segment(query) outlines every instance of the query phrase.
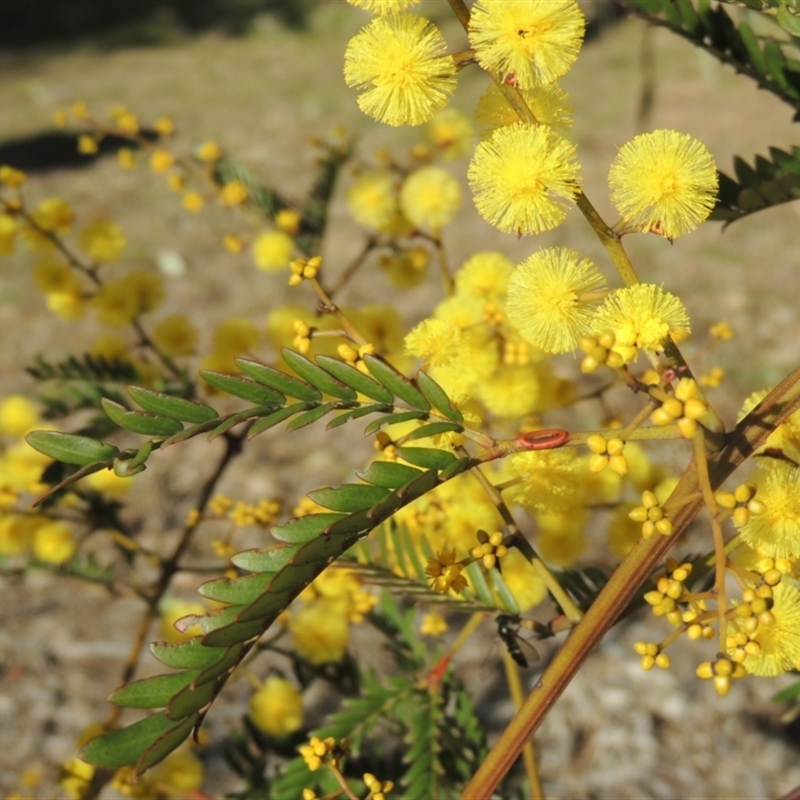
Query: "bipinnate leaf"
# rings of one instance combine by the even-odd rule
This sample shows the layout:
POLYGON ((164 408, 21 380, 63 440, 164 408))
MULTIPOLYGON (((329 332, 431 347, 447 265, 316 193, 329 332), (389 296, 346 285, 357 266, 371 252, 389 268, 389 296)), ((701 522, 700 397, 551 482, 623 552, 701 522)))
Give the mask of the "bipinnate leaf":
POLYGON ((333 511, 351 513, 368 508, 386 497, 389 491, 384 487, 362 484, 345 484, 336 488, 330 487, 314 490, 308 494, 309 498, 321 506, 333 511))
POLYGON ((242 358, 238 358, 234 360, 243 373, 264 386, 271 387, 286 396, 310 402, 317 402, 322 400, 321 392, 313 386, 303 381, 293 377, 275 368, 242 358))
POLYGON ((206 370, 200 370, 200 376, 210 385, 228 394, 243 399, 260 406, 269 406, 278 407, 284 404, 285 398, 282 394, 267 387, 258 382, 237 376, 206 370))
POLYGON ((137 404, 146 411, 155 414, 194 424, 200 424, 218 418, 218 414, 215 409, 199 403, 135 386, 128 386, 128 392, 137 404))
POLYGON ((431 448, 407 447, 406 446, 396 448, 396 453, 398 457, 418 467, 429 469, 443 470, 449 466, 457 460, 455 455, 448 451, 431 448))
POLYGON ((175 721, 168 719, 165 712, 159 712, 121 729, 104 734, 90 741, 81 753, 82 758, 96 767, 114 769, 135 764, 149 747, 176 727, 175 721))
POLYGON ((322 392, 345 402, 353 402, 357 399, 357 395, 353 388, 334 378, 331 374, 300 354, 284 347, 281 352, 285 361, 297 375, 322 392))
POLYGON ((800 198, 800 147, 794 146, 791 153, 772 147, 770 149, 770 159, 760 156, 755 158, 755 166, 751 166, 738 156, 734 160, 735 179, 721 173, 717 204, 709 218, 713 220, 724 220, 728 224, 752 213, 800 198))
POLYGON ((149 709, 166 707, 170 699, 179 691, 189 685, 200 672, 199 668, 182 672, 164 674, 149 678, 138 680, 121 687, 110 696, 109 700, 119 706, 131 708, 142 708, 149 709))
POLYGON ((338 415, 326 425, 326 430, 331 430, 355 419, 374 413, 387 413, 393 411, 393 405, 381 404, 370 404, 346 411, 338 415))
POLYGON ((374 461, 365 471, 356 471, 356 475, 365 482, 390 489, 396 489, 406 484, 420 474, 420 470, 413 467, 386 461, 374 461))
POLYGON ((378 356, 372 355, 365 355, 363 359, 371 375, 398 398, 413 408, 425 411, 430 411, 431 405, 422 394, 410 381, 387 362, 378 356))
POLYGON ((459 410, 453 407, 446 393, 438 383, 425 372, 421 371, 417 375, 417 383, 421 391, 436 411, 440 413, 445 418, 455 423, 459 423, 463 422, 463 416, 459 410))
POLYGON ((55 431, 32 431, 25 438, 29 445, 39 452, 56 460, 73 465, 86 466, 99 462, 111 462, 120 452, 118 448, 112 445, 105 444, 89 437, 63 433, 55 431))
POLYGON ((252 438, 257 435, 304 411, 308 408, 309 402, 303 401, 279 409, 257 420, 251 427, 248 433, 248 438, 252 438))
POLYGON ((149 644, 152 655, 166 666, 179 669, 200 669, 209 666, 224 655, 224 649, 216 649, 203 645, 199 636, 185 642, 175 643, 158 642, 149 644))
POLYGON ((461 433, 464 429, 462 425, 454 422, 435 422, 419 427, 405 436, 406 441, 410 441, 439 435, 444 433, 453 432, 461 433))
POLYGON ((306 542, 321 534, 326 527, 334 522, 342 519, 347 515, 336 513, 320 513, 292 519, 284 525, 275 527, 270 530, 273 537, 281 541, 291 543, 306 542))
POLYGON ((391 404, 395 397, 389 390, 369 376, 361 372, 352 365, 328 356, 319 355, 316 359, 317 364, 343 383, 349 386, 357 392, 380 403, 391 404))
POLYGON ((386 425, 393 425, 415 420, 422 420, 428 418, 428 413, 424 411, 404 411, 402 412, 394 413, 373 421, 367 425, 364 431, 364 435, 368 436, 373 434, 386 425))
POLYGON ((333 403, 324 403, 303 413, 291 420, 287 427, 287 431, 294 431, 311 424, 317 421, 330 412, 333 407, 333 403))
POLYGON ((176 419, 152 414, 146 412, 130 411, 123 406, 104 397, 101 402, 103 409, 109 418, 119 427, 125 430, 142 435, 157 437, 169 437, 181 432, 183 428, 182 423, 176 419))
MULTIPOLYGON (((666 27, 737 71, 755 80, 761 88, 771 92, 800 112, 800 62, 787 56, 775 39, 765 35, 759 40, 745 21, 736 26, 722 4, 712 6, 708 0, 699 0, 695 5, 686 0, 622 0, 622 5, 653 24, 666 27)), ((771 3, 777 10, 777 23, 790 33, 800 24, 800 19, 789 11, 785 1, 771 3)))

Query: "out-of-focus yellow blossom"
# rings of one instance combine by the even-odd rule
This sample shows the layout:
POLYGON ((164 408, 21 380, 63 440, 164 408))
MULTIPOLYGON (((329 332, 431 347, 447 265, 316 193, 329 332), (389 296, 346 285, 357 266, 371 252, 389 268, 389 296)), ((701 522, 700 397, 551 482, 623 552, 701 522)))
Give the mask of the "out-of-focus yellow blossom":
POLYGON ((175 126, 173 121, 166 117, 160 117, 153 124, 154 130, 162 137, 169 137, 175 134, 175 126))
POLYGON ((33 270, 33 276, 38 288, 44 293, 58 293, 75 292, 79 290, 80 284, 79 278, 68 264, 51 258, 46 258, 36 263, 33 270))
POLYGON ((81 134, 78 138, 78 152, 85 155, 92 155, 97 153, 99 148, 97 139, 93 135, 87 134, 81 134))
POLYGON ((231 206, 239 206, 244 204, 249 198, 250 194, 246 185, 241 180, 233 180, 224 184, 220 191, 219 198, 221 204, 231 206))
POLYGON ((509 488, 504 494, 510 501, 541 513, 563 510, 573 505, 579 500, 583 487, 581 461, 572 451, 561 450, 522 452, 508 457, 504 466, 510 473, 522 477, 524 481, 509 488))
POLYGON ((84 479, 84 481, 89 488, 93 490, 115 499, 121 498, 129 492, 133 485, 133 479, 129 477, 121 477, 115 474, 113 470, 106 469, 94 473, 84 479))
POLYGON ((89 350, 90 354, 102 357, 110 361, 115 359, 124 360, 129 353, 130 345, 126 339, 116 334, 109 333, 98 336, 89 350))
POLYGON ((346 0, 352 5, 372 13, 381 15, 394 14, 398 13, 414 5, 418 4, 422 0, 346 0))
POLYGON ((95 773, 95 767, 78 758, 73 758, 60 766, 58 783, 61 787, 68 795, 72 800, 81 800, 85 795, 89 787, 89 784, 95 773))
POLYGON ((428 165, 414 172, 404 181, 400 193, 400 206, 405 217, 416 227, 431 229, 437 231, 452 221, 459 208, 461 199, 461 189, 458 180, 445 170, 435 165, 428 165))
POLYGON ((0 255, 7 255, 13 253, 15 248, 15 236, 17 229, 17 224, 15 218, 7 214, 0 214, 0 255))
POLYGON ((199 339, 199 330, 192 320, 184 314, 173 314, 162 319, 154 326, 152 334, 153 341, 162 353, 171 357, 191 355, 195 353, 199 339))
POLYGON ((175 162, 175 158, 173 154, 168 151, 162 149, 158 149, 151 154, 150 159, 150 165, 154 172, 159 173, 165 173, 172 167, 175 162))
POLYGON ((34 515, 12 514, 1 514, 0 519, 0 555, 7 556, 19 555, 31 546, 36 529, 46 523, 48 519, 34 515))
MULTIPOLYGON (((569 96, 555 83, 532 87, 521 92, 523 99, 534 115, 538 123, 551 126, 563 135, 573 126, 572 108, 569 104, 569 96)), ((497 128, 521 122, 520 118, 495 83, 491 83, 479 101, 475 110, 475 117, 481 127, 481 138, 488 138, 497 128)))
POLYGON ((83 228, 80 233, 79 240, 81 248, 92 260, 101 263, 108 263, 116 261, 122 253, 126 245, 126 240, 121 229, 116 223, 106 220, 96 220, 83 228))
POLYGON ((68 233, 74 221, 74 212, 69 204, 59 198, 52 197, 42 201, 33 213, 34 222, 40 227, 46 231, 57 233, 68 233))
POLYGON ((163 280, 160 275, 152 271, 144 269, 135 269, 127 273, 121 280, 137 303, 137 313, 145 313, 153 310, 161 304, 165 293, 163 280))
POLYGON ((420 632, 422 635, 435 637, 440 635, 448 630, 448 625, 446 619, 439 612, 431 612, 424 615, 420 627, 420 632))
POLYGON ((50 310, 63 320, 70 321, 80 320, 85 316, 87 308, 87 302, 78 289, 64 292, 48 292, 45 296, 46 305, 50 310))
POLYGON ((52 521, 36 528, 33 541, 33 553, 38 560, 45 563, 59 565, 69 560, 75 553, 77 546, 70 529, 67 525, 59 521, 52 521))
POLYGON ((140 311, 138 299, 124 279, 109 282, 102 286, 90 301, 100 323, 111 327, 122 327, 130 324, 140 311))
POLYGON ((346 602, 323 599, 307 603, 298 611, 292 613, 288 626, 298 653, 311 663, 316 665, 339 661, 345 654, 349 638, 349 627, 346 602))
POLYGON ((462 339, 461 331, 456 327, 438 319, 426 319, 409 332, 405 340, 405 349, 408 354, 423 359, 428 365, 446 365, 456 358, 462 339))
POLYGON ((21 441, 5 449, 0 460, 0 484, 20 492, 31 491, 37 491, 40 487, 40 481, 42 473, 46 467, 52 460, 47 456, 35 450, 25 441, 21 441))
POLYGON ((302 220, 302 216, 298 210, 291 208, 286 208, 277 212, 274 218, 274 222, 278 229, 292 236, 296 236, 300 231, 300 224, 302 220))
POLYGON ((233 318, 224 321, 215 328, 213 335, 213 347, 216 352, 233 357, 254 351, 258 345, 260 339, 260 335, 255 324, 246 319, 240 318, 233 318))
POLYGON ((189 640, 194 636, 199 635, 203 633, 202 627, 198 624, 190 627, 184 632, 179 631, 175 626, 175 622, 184 617, 191 615, 204 615, 208 611, 202 604, 189 602, 173 597, 165 597, 160 604, 160 636, 169 643, 177 643, 189 640))
POLYGON ((0 402, 0 433, 9 435, 15 438, 21 438, 39 425, 39 416, 35 406, 31 400, 21 395, 9 395, 0 402))
POLYGON ((442 111, 426 125, 426 136, 446 160, 451 160, 468 154, 471 150, 475 133, 470 118, 462 112, 453 108, 447 108, 442 111))
POLYGON ((263 233, 253 242, 252 251, 255 264, 259 269, 266 271, 277 271, 288 268, 294 249, 294 239, 282 230, 276 230, 263 233))
POLYGON ((117 160, 120 167, 125 170, 130 170, 135 168, 136 162, 134 151, 129 148, 121 148, 117 153, 117 160))
POLYGON ((398 212, 399 208, 397 178, 389 169, 366 172, 347 190, 346 202, 349 212, 359 224, 377 230, 386 230, 398 212))
POLYGON ((536 513, 538 528, 536 543, 537 550, 546 562, 564 568, 568 568, 574 565, 586 549, 586 539, 583 531, 589 514, 581 505, 564 510, 546 513, 536 513))
POLYGON ((192 213, 196 213, 200 211, 206 203, 202 195, 195 191, 189 191, 183 196, 182 203, 183 207, 188 211, 192 213))
POLYGON ((228 232, 223 238, 223 246, 229 253, 236 254, 240 253, 244 248, 244 243, 241 238, 236 235, 228 232))
POLYGON ((285 736, 294 732, 302 726, 303 717, 302 704, 302 695, 288 680, 273 675, 265 681, 260 689, 249 698, 249 715, 254 724, 267 735, 275 737, 285 736))
POLYGON ((202 784, 204 773, 203 763, 194 753, 187 749, 182 749, 168 755, 164 760, 147 773, 146 779, 155 789, 165 793, 169 797, 189 797, 199 790, 202 784))
POLYGON ((2 165, 0 168, 0 183, 10 188, 18 188, 25 183, 27 179, 27 175, 22 171, 6 165, 2 165))
POLYGON ((208 162, 214 162, 218 160, 222 157, 222 150, 216 142, 208 140, 199 146, 196 151, 196 155, 201 161, 208 162))

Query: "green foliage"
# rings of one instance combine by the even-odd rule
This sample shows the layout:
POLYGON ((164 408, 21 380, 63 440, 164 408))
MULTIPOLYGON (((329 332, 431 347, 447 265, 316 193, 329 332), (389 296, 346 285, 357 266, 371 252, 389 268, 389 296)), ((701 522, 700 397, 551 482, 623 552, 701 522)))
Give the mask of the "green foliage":
MULTIPOLYGON (((786 56, 779 42, 769 38, 762 43, 745 20, 736 25, 722 5, 712 6, 709 0, 647 0, 624 0, 623 5, 653 24, 668 28, 741 73, 755 80, 761 88, 766 89, 797 110, 795 119, 800 119, 800 61, 786 56)), ((782 3, 784 9, 779 18, 780 24, 790 24, 790 14, 782 3)), ((791 22, 797 22, 793 16, 791 22)))
POLYGON ((800 147, 793 147, 791 154, 774 147, 769 148, 771 159, 756 156, 754 167, 749 165, 739 157, 734 158, 735 179, 720 173, 719 195, 716 206, 710 218, 730 223, 758 211, 800 198, 800 147))

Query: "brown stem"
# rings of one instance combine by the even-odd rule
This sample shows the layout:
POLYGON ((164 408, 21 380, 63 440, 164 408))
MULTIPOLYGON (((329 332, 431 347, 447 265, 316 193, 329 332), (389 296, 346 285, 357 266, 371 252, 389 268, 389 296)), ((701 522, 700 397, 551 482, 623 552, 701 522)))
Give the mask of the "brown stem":
MULTIPOLYGON (((501 736, 462 794, 462 800, 489 797, 513 764, 549 710, 660 561, 705 505, 699 485, 696 461, 694 457, 664 507, 672 522, 674 531, 670 537, 660 537, 638 543, 620 565, 579 624, 573 630, 518 713, 501 736)), ((796 368, 730 433, 725 448, 708 460, 709 480, 713 491, 758 448, 764 444, 769 434, 800 407, 800 368, 796 368)))

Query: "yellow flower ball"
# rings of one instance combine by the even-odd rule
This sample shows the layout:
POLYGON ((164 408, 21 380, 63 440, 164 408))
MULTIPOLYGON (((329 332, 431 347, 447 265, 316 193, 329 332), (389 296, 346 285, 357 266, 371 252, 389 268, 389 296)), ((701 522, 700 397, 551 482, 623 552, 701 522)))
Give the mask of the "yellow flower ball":
POLYGON ((204 773, 203 762, 190 750, 183 749, 169 755, 146 776, 151 783, 163 789, 168 787, 172 796, 188 797, 199 790, 202 784, 204 773))
POLYGON ((254 724, 267 735, 275 737, 285 736, 299 729, 303 723, 302 697, 296 688, 287 680, 273 675, 266 680, 262 686, 249 700, 249 715, 254 724))
POLYGON ((356 222, 366 227, 378 230, 386 230, 391 224, 398 213, 397 181, 395 175, 390 170, 376 170, 362 174, 347 191, 346 202, 348 210, 356 222))
POLYGON ((277 271, 288 268, 294 249, 294 239, 283 231, 277 230, 263 233, 253 242, 252 249, 253 257, 256 267, 265 271, 277 271))
POLYGON ((32 401, 21 395, 9 395, 0 404, 0 432, 16 438, 21 438, 39 425, 39 417, 35 406, 32 401))
POLYGON ((161 602, 160 609, 161 614, 160 625, 160 635, 162 639, 170 643, 177 643, 185 641, 203 633, 202 627, 198 624, 190 627, 183 632, 175 628, 175 623, 182 618, 191 615, 203 615, 207 613, 207 609, 202 604, 189 602, 176 598, 167 597, 161 602))
POLYGON ((63 564, 73 556, 77 547, 70 528, 61 521, 52 521, 38 527, 34 532, 33 547, 33 552, 36 558, 42 562, 57 565, 63 564))
POLYGON ((116 261, 121 255, 126 245, 126 240, 119 225, 111 221, 105 220, 96 220, 82 229, 79 238, 81 249, 94 261, 100 263, 108 263, 116 261))
POLYGON ((85 316, 87 308, 87 302, 78 289, 73 291, 48 292, 45 296, 46 304, 49 310, 65 321, 74 321, 82 319, 85 316))
POLYGON ((199 331, 196 325, 184 314, 172 314, 159 321, 155 326, 152 334, 153 340, 158 348, 165 354, 169 356, 181 356, 192 355, 196 350, 199 339, 199 331))
POLYGON ((213 334, 213 346, 215 351, 220 354, 224 354, 233 357, 253 351, 258 345, 260 338, 259 332, 255 324, 246 319, 238 318, 232 318, 218 325, 213 334))
POLYGON ((297 651, 306 660, 315 665, 339 661, 345 654, 349 638, 349 627, 347 615, 347 604, 341 601, 318 600, 307 604, 290 618, 289 627, 297 651))
POLYGON ((440 167, 431 165, 421 168, 410 175, 403 184, 400 194, 400 205, 404 215, 415 227, 439 230, 452 221, 459 208, 461 199, 461 190, 459 182, 448 172, 440 167))
POLYGON ((128 493, 133 485, 132 478, 128 477, 121 477, 117 475, 111 470, 100 470, 85 478, 84 481, 89 488, 95 491, 103 494, 110 498, 118 499, 128 493))
POLYGON ((47 231, 58 233, 68 233, 74 220, 74 213, 70 205, 58 197, 44 199, 34 212, 33 218, 37 225, 47 231))

